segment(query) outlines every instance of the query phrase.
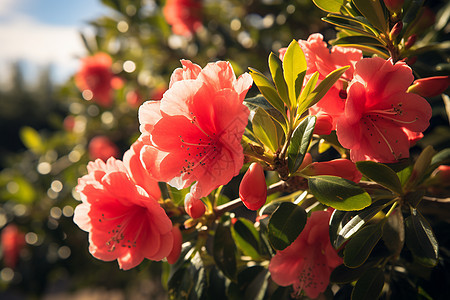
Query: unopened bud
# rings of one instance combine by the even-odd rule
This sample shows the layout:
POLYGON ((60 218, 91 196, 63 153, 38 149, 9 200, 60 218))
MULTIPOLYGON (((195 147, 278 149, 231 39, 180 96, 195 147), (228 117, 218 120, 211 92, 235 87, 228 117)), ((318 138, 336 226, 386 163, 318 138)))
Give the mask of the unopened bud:
POLYGON ((450 85, 450 76, 437 76, 433 77, 424 78, 416 80, 407 90, 410 93, 414 93, 419 95, 423 97, 432 97, 440 95, 448 89, 450 85))
POLYGON ((396 23, 391 30, 389 35, 391 40, 393 40, 399 35, 403 28, 403 24, 402 21, 400 21, 396 23))
POLYGON ((404 3, 404 0, 384 0, 384 3, 386 7, 387 7, 390 12, 395 13, 399 13, 401 10, 404 3))
POLYGON ((416 34, 412 34, 414 35, 409 36, 406 42, 405 43, 405 49, 408 49, 412 47, 415 43, 417 39, 417 35, 416 34))
POLYGON ((239 194, 240 198, 243 202, 246 207, 251 210, 257 210, 262 207, 265 203, 267 198, 267 187, 265 179, 264 171, 261 165, 257 163, 252 163, 242 179, 239 189, 239 194))
POLYGON ((185 201, 184 203, 185 209, 189 216, 195 219, 200 217, 204 215, 206 208, 204 204, 200 199, 196 198, 190 193, 188 193, 185 197, 185 201))

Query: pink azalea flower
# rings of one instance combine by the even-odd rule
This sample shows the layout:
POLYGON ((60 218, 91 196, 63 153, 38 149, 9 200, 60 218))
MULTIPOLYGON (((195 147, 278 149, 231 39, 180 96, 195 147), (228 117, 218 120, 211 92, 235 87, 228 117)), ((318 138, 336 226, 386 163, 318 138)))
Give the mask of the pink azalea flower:
POLYGON ((158 181, 164 181, 179 189, 185 188, 196 182, 191 188, 191 192, 196 199, 207 195, 214 189, 221 185, 228 183, 232 177, 238 174, 243 164, 243 150, 240 142, 248 120, 249 110, 242 104, 246 94, 252 83, 251 75, 244 73, 237 80, 230 63, 222 61, 209 64, 203 69, 189 61, 182 60, 183 67, 174 71, 169 87, 160 101, 147 101, 140 107, 139 112, 140 129, 143 135, 149 135, 148 143, 141 149, 141 159, 146 167, 158 181))
MULTIPOLYGON (((318 84, 330 73, 336 69, 349 65, 350 67, 319 102, 310 109, 310 114, 317 116, 317 124, 321 126, 316 126, 315 131, 316 134, 329 134, 336 126, 336 120, 343 112, 347 95, 346 90, 348 84, 352 79, 356 63, 362 59, 362 53, 359 49, 335 46, 331 47, 331 53, 321 34, 317 33, 309 36, 307 40, 297 40, 305 55, 308 68, 306 72, 305 84, 312 74, 318 71, 319 73, 318 84)), ((287 48, 282 48, 280 51, 280 59, 284 59, 284 54, 287 48)))
POLYGON ((82 229, 89 232, 89 251, 96 258, 107 261, 117 260, 120 267, 125 270, 135 267, 145 258, 157 261, 169 255, 173 247, 172 223, 158 202, 159 191, 153 190, 149 193, 143 188, 135 184, 124 163, 111 157, 106 163, 98 159, 88 164, 88 174, 79 179, 77 190, 81 196, 82 203, 75 208, 74 222, 82 229))
POLYGON ((366 58, 357 63, 354 78, 350 84, 348 91, 348 97, 345 107, 345 112, 338 121, 336 131, 340 144, 350 150, 351 161, 356 161, 369 159, 380 162, 394 162, 400 159, 409 157, 410 140, 415 138, 403 130, 406 129, 412 132, 418 133, 423 131, 428 127, 431 116, 431 107, 425 99, 415 94, 405 92, 413 81, 412 71, 403 61, 392 65, 392 60, 385 60, 378 57, 374 58, 366 58))
POLYGON ((167 0, 167 1, 163 9, 163 13, 166 20, 172 27, 173 33, 179 35, 190 36, 197 30, 202 26, 201 19, 202 4, 200 0, 167 0))
POLYGON ((331 211, 314 211, 310 216, 304 229, 294 242, 289 246, 283 250, 277 252, 270 262, 269 269, 273 281, 282 286, 286 286, 293 285, 295 293, 299 294, 303 290, 309 298, 317 298, 320 293, 324 292, 329 283, 329 278, 332 270, 342 263, 342 258, 338 256, 337 252, 332 246, 329 239, 329 232, 328 223, 331 216, 331 211))
POLYGON ((95 55, 83 58, 81 68, 75 76, 75 83, 81 92, 88 91, 87 96, 85 96, 86 100, 92 100, 104 107, 110 107, 113 100, 112 95, 112 91, 114 88, 118 88, 117 84, 120 80, 113 74, 111 69, 112 63, 111 57, 105 53, 97 53, 95 55))

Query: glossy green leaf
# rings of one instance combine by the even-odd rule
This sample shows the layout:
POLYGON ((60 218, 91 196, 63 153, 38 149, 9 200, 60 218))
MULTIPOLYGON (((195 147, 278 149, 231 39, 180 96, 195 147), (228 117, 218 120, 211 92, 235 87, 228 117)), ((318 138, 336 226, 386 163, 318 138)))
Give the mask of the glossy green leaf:
POLYGON ((316 121, 316 116, 308 116, 294 129, 287 152, 288 158, 288 167, 291 174, 294 174, 300 166, 308 149, 313 133, 316 121))
POLYGON ((423 178, 427 169, 430 167, 432 160, 433 157, 436 153, 432 146, 427 146, 421 153, 417 159, 415 163, 410 177, 406 185, 407 189, 412 187, 421 181, 423 178))
POLYGON ((338 249, 360 229, 368 222, 379 212, 387 206, 392 199, 384 199, 375 202, 371 205, 359 211, 347 211, 349 212, 335 210, 330 220, 330 241, 334 248, 338 249))
POLYGON ((356 36, 348 36, 340 38, 334 41, 333 40, 333 45, 337 45, 356 44, 365 45, 383 47, 385 46, 377 39, 376 38, 364 35, 358 35, 356 36))
POLYGON ((326 17, 322 18, 322 20, 337 27, 347 29, 356 32, 356 33, 373 37, 376 36, 374 32, 377 32, 369 25, 367 25, 360 21, 356 19, 347 16, 330 14, 326 17))
POLYGON ((403 194, 402 187, 400 180, 395 172, 390 168, 385 165, 371 161, 359 161, 361 162, 356 162, 356 166, 361 173, 370 179, 398 194, 403 194))
POLYGON ((385 15, 383 8, 379 0, 352 0, 352 1, 361 14, 375 27, 383 33, 387 31, 388 24, 388 20, 385 15))
POLYGON ((432 267, 436 265, 438 260, 438 243, 433 232, 431 227, 425 218, 421 215, 419 211, 414 208, 411 208, 411 215, 406 218, 405 222, 406 244, 416 260, 423 265, 428 267, 432 267))
POLYGON ((310 190, 314 195, 322 204, 333 207, 338 210, 348 211, 355 210, 360 210, 370 205, 371 203, 371 198, 365 191, 352 181, 334 176, 317 176, 308 178, 308 182, 310 190))
POLYGON ((414 32, 410 33, 410 29, 415 26, 413 26, 417 17, 420 17, 420 13, 424 2, 424 0, 411 0, 410 3, 406 9, 403 13, 403 19, 402 17, 403 26, 403 30, 401 36, 404 36, 405 33, 408 36, 414 32))
POLYGON ((322 10, 328 12, 332 12, 339 13, 341 8, 344 4, 344 0, 313 0, 314 4, 322 10))
POLYGON ((350 268, 346 266, 343 264, 336 267, 332 272, 330 276, 330 282, 341 284, 350 283, 359 279, 366 270, 372 267, 378 263, 378 260, 371 260, 373 261, 368 261, 364 264, 361 266, 357 268, 350 268))
POLYGON ((297 41, 293 40, 288 47, 285 53, 283 60, 283 73, 285 81, 287 85, 289 95, 290 107, 294 106, 300 94, 303 83, 303 80, 306 73, 307 66, 305 57, 303 52, 300 46, 297 41))
POLYGON ((256 265, 257 266, 252 266, 245 269, 238 274, 238 285, 241 292, 240 299, 248 299, 263 300, 268 286, 269 281, 268 279, 270 275, 268 269, 262 266, 256 265))
POLYGON ((276 126, 272 118, 268 115, 266 111, 262 109, 258 109, 252 119, 253 132, 257 138, 273 152, 276 152, 278 148, 278 134, 276 126))
POLYGON ((237 267, 236 264, 236 246, 232 236, 230 228, 226 226, 219 222, 214 236, 213 247, 213 257, 215 262, 217 266, 223 273, 226 277, 232 280, 236 278, 237 267))
POLYGON ((320 73, 317 71, 313 73, 313 74, 308 81, 303 89, 302 89, 299 101, 299 104, 303 103, 313 91, 315 89, 320 73))
POLYGON ((377 300, 381 294, 384 284, 385 279, 384 276, 384 271, 380 268, 372 268, 365 271, 356 283, 351 296, 351 300, 377 300))
POLYGON ((301 232, 306 224, 307 216, 306 211, 301 207, 290 202, 283 202, 270 217, 268 228, 269 230, 269 240, 272 246, 277 250, 282 250, 289 246, 298 236, 301 232))
POLYGON ((344 252, 344 264, 349 267, 354 268, 361 266, 367 259, 375 246, 381 238, 383 232, 382 228, 385 223, 383 221, 376 224, 371 224, 366 226, 355 234, 350 241, 346 244, 344 252))
POLYGON ((440 165, 443 164, 450 164, 450 148, 445 148, 447 149, 444 149, 435 154, 432 159, 430 165, 430 169, 432 170, 428 170, 431 172, 440 165))
POLYGON ((234 224, 231 228, 232 234, 238 248, 242 250, 244 254, 253 258, 253 259, 257 259, 260 257, 259 250, 259 236, 258 232, 254 226, 253 223, 248 220, 243 218, 239 218, 234 224))
POLYGON ((307 96, 305 100, 300 103, 297 112, 298 115, 302 115, 307 109, 317 103, 328 91, 334 84, 345 72, 350 66, 346 66, 341 68, 340 68, 333 71, 327 75, 311 93, 307 96))
POLYGON ((412 166, 409 166, 396 173, 402 185, 403 187, 407 181, 408 181, 410 176, 412 172, 412 166))
MULTIPOLYGON (((289 103, 289 98, 288 89, 283 75, 282 62, 272 51, 269 56, 269 67, 273 81, 274 82, 279 95, 284 103, 289 103)), ((284 104, 283 107, 284 109, 284 104)))
POLYGON ((285 113, 282 113, 277 110, 268 102, 266 98, 260 95, 254 97, 245 99, 243 103, 247 106, 250 110, 255 111, 259 108, 265 110, 268 115, 276 122, 279 124, 285 133, 287 132, 287 117, 285 113))
POLYGON ((250 74, 252 77, 254 82, 262 94, 273 107, 282 113, 285 113, 285 107, 283 101, 280 97, 277 91, 271 82, 261 73, 255 69, 250 68, 251 71, 250 74))
POLYGON ((401 210, 396 209, 389 217, 386 222, 383 229, 383 234, 382 238, 386 246, 391 252, 394 256, 398 256, 403 248, 405 240, 405 234, 404 219, 401 210))
POLYGON ((34 128, 26 126, 26 127, 21 128, 20 133, 20 137, 22 141, 23 144, 29 149, 37 154, 41 154, 45 151, 45 147, 41 137, 37 131, 34 128))

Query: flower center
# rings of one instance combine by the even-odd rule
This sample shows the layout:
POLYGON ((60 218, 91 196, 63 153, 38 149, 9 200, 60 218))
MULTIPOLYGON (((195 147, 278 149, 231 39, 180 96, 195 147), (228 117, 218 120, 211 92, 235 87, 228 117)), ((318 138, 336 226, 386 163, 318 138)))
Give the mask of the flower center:
POLYGON ((192 140, 189 142, 185 141, 182 135, 179 136, 181 143, 181 148, 185 150, 187 158, 185 160, 185 164, 180 172, 181 175, 186 174, 190 175, 193 170, 199 166, 204 166, 210 161, 215 159, 217 154, 218 143, 218 139, 215 133, 210 134, 206 132, 199 125, 195 116, 189 121, 194 125, 201 131, 202 135, 198 135, 198 140, 194 142, 192 140))
POLYGON ((130 227, 130 223, 134 220, 138 218, 136 213, 130 213, 126 212, 125 214, 107 219, 103 213, 102 216, 99 220, 100 224, 104 221, 116 221, 119 219, 123 219, 118 223, 107 233, 112 237, 105 243, 108 248, 108 252, 113 252, 116 248, 120 246, 124 248, 129 248, 136 247, 136 242, 143 228, 145 222, 139 222, 139 228, 136 230, 127 230, 127 227, 130 227), (126 238, 130 232, 134 232, 134 239, 126 239, 126 238))

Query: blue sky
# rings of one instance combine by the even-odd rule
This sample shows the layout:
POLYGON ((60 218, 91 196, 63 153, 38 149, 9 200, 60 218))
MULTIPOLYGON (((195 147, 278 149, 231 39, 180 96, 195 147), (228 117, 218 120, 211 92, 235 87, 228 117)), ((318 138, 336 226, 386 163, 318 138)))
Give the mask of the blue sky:
POLYGON ((70 75, 77 70, 79 62, 77 57, 86 55, 79 35, 80 30, 86 30, 88 21, 108 13, 108 9, 101 4, 100 0, 1 0, 0 11, 0 83, 8 82, 10 65, 17 60, 24 64, 27 79, 32 81, 40 67, 51 64, 53 78, 60 83, 68 79, 70 75))

